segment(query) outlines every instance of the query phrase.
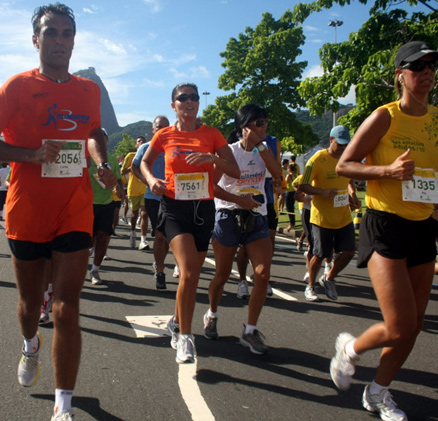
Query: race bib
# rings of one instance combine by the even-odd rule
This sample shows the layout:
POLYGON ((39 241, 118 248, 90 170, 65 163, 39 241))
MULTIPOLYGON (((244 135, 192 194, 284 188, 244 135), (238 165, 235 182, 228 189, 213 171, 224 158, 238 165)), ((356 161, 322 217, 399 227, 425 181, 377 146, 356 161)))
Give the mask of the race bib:
POLYGON ((429 169, 415 168, 415 173, 412 180, 402 181, 402 189, 403 201, 430 203, 438 203, 438 182, 437 175, 433 169, 429 169))
POLYGON ((343 193, 345 194, 338 194, 332 199, 334 200, 333 205, 335 208, 349 205, 349 197, 348 193, 343 193))
POLYGON ((175 199, 180 200, 193 200, 208 199, 210 198, 208 186, 209 184, 209 176, 208 172, 203 172, 200 173, 175 174, 174 178, 175 186, 175 199))
MULTIPOLYGON (((67 142, 62 146, 56 161, 42 164, 41 176, 44 177, 54 178, 77 177, 82 177, 84 168, 86 168, 85 147, 85 140, 58 140, 50 139, 51 141, 58 142, 67 142)), ((49 139, 43 139, 43 144, 49 139)))

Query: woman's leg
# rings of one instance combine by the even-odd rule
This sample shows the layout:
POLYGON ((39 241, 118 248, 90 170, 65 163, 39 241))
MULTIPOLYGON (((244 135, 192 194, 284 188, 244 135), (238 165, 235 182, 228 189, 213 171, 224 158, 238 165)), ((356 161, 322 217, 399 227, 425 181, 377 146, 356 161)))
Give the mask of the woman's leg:
POLYGON ((250 243, 245 245, 246 250, 249 258, 254 270, 254 284, 251 293, 248 310, 248 324, 256 326, 260 314, 266 299, 267 288, 270 277, 270 270, 272 259, 272 244, 270 238, 268 237, 250 243))
POLYGON ((173 238, 170 243, 170 247, 178 263, 180 272, 179 280, 179 284, 176 297, 175 316, 175 322, 179 323, 181 334, 191 334, 191 326, 196 300, 196 293, 201 269, 207 252, 199 252, 196 248, 194 238, 192 234, 184 233, 173 238))
POLYGON ((368 263, 370 277, 384 318, 384 322, 375 324, 358 337, 354 345, 355 352, 359 354, 371 349, 383 348, 375 381, 382 386, 388 386, 402 366, 412 349, 416 338, 421 328, 431 289, 434 269, 434 261, 407 269, 405 259, 388 259, 375 252, 368 263))
POLYGON ((215 238, 212 243, 216 264, 216 270, 215 275, 210 284, 208 293, 210 305, 210 310, 215 313, 217 311, 223 292, 224 286, 228 279, 232 269, 233 261, 237 247, 228 247, 223 245, 215 238))

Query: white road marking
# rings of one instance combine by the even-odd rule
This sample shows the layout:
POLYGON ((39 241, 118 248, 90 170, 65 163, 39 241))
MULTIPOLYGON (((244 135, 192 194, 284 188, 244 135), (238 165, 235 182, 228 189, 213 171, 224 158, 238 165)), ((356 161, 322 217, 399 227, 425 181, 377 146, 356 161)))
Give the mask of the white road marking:
POLYGON ((179 364, 178 381, 179 387, 183 398, 192 416, 192 421, 214 421, 215 419, 212 413, 206 403, 202 395, 196 380, 197 366, 197 359, 195 359, 195 364, 179 364))
POLYGON ((153 315, 151 316, 125 316, 128 321, 136 334, 137 338, 149 338, 158 337, 169 336, 167 329, 167 324, 172 315, 153 315))

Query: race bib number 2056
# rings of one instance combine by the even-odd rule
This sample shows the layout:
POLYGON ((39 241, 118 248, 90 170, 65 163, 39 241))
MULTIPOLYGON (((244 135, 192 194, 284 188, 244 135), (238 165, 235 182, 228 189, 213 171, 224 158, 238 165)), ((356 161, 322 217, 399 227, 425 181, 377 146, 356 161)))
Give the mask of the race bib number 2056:
MULTIPOLYGON (((44 163, 42 166, 42 171, 41 176, 44 177, 54 178, 75 177, 82 177, 84 168, 86 167, 85 147, 85 140, 56 140, 50 139, 51 141, 58 142, 66 142, 62 146, 56 161, 44 163)), ((43 139, 44 144, 48 139, 43 139)))

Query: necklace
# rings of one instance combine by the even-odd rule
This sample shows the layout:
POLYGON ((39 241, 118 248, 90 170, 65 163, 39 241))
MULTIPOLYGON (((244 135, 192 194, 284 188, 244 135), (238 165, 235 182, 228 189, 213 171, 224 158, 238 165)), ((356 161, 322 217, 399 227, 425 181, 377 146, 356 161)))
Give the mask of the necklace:
POLYGON ((70 75, 63 79, 57 79, 53 78, 45 73, 40 69, 38 69, 40 73, 41 74, 47 78, 52 81, 60 84, 68 82, 70 79, 70 75))

